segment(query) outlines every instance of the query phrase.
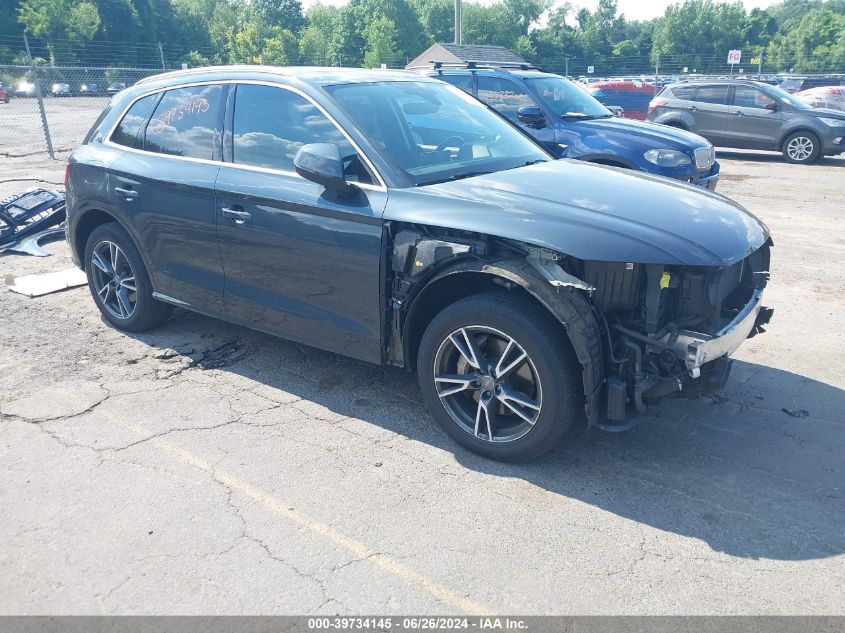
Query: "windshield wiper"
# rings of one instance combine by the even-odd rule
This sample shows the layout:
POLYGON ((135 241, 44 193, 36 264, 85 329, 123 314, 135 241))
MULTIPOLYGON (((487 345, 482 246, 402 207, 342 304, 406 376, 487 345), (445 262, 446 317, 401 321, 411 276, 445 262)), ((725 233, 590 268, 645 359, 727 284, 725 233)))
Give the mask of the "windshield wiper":
POLYGON ((448 177, 421 183, 423 185, 428 185, 460 180, 477 176, 486 175, 492 173, 491 171, 467 171, 465 172, 459 172, 448 177))

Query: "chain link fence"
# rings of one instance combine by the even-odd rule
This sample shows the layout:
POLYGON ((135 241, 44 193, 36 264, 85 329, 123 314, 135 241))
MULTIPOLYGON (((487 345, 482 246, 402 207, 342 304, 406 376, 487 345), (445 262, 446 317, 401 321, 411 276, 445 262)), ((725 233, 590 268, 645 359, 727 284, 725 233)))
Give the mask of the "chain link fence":
MULTIPOLYGON (((109 101, 111 95, 145 77, 172 69, 219 63, 219 51, 184 51, 175 46, 158 44, 88 43, 83 51, 75 52, 67 42, 48 42, 32 38, 0 36, 0 62, 11 61, 0 67, 0 84, 9 97, 8 104, 0 97, 0 158, 48 153, 52 156, 71 151, 79 144, 109 101)), ((605 104, 621 106, 628 117, 644 118, 648 102, 663 84, 685 78, 742 76, 777 83, 784 74, 796 69, 787 62, 747 56, 734 67, 727 66, 726 58, 692 55, 614 57, 595 59, 551 55, 531 60, 538 68, 584 81, 591 92, 605 104), (614 81, 618 84, 602 86, 602 82, 614 81)), ((802 76, 817 74, 829 76, 834 84, 845 84, 844 69, 836 67, 828 58, 803 60, 800 67, 802 76)), ((361 61, 332 58, 324 51, 309 55, 300 54, 295 61, 301 65, 334 66, 358 65, 361 61)), ((396 55, 379 61, 386 68, 405 68, 408 57, 396 55)), ((259 63, 265 61, 257 57, 250 62, 259 63)))

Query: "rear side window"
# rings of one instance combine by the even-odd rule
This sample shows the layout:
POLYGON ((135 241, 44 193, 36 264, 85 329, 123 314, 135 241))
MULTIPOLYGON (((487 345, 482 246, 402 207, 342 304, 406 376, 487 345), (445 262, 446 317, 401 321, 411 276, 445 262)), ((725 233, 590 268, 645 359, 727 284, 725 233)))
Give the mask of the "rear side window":
POLYGON ((214 141, 221 109, 221 97, 224 88, 220 85, 181 88, 167 91, 162 98, 147 126, 145 135, 144 150, 153 152, 177 156, 212 160, 214 141))
POLYGON ((267 86, 244 84, 237 87, 232 128, 233 161, 238 164, 267 168, 284 171, 294 171, 293 160, 297 152, 303 145, 313 143, 332 143, 337 145, 344 160, 347 179, 353 181, 371 183, 372 179, 351 144, 335 125, 315 106, 305 98, 289 90, 267 86))
POLYGON ((679 86, 671 89, 671 94, 676 98, 682 100, 694 100, 695 96, 696 86, 679 86))
POLYGON ((492 76, 479 76, 477 80, 478 84, 478 98, 512 121, 518 122, 517 113, 520 108, 526 106, 536 106, 536 104, 524 89, 511 81, 492 76))
POLYGON ((723 86, 719 85, 720 86, 699 86, 694 101, 715 104, 726 105, 728 96, 729 88, 727 85, 723 86))
POLYGON ((438 75, 437 78, 453 85, 467 92, 471 92, 471 75, 467 74, 446 74, 442 75, 438 75))
POLYGON ((135 102, 129 109, 111 136, 111 141, 117 144, 128 147, 139 148, 143 145, 140 136, 141 129, 157 99, 159 95, 155 94, 144 97, 135 102))

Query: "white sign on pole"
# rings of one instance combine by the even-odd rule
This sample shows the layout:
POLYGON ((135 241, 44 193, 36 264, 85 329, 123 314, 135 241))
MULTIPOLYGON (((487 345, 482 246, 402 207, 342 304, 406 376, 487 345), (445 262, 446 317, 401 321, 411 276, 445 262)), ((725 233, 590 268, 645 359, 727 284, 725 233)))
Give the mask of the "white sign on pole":
POLYGON ((731 65, 740 63, 741 59, 741 50, 730 50, 727 59, 727 63, 731 65))
POLYGON ((686 73, 688 72, 688 67, 686 66, 683 67, 683 72, 686 73))
POLYGON ((594 72, 594 66, 588 66, 587 69, 587 73, 589 74, 593 74, 594 72))

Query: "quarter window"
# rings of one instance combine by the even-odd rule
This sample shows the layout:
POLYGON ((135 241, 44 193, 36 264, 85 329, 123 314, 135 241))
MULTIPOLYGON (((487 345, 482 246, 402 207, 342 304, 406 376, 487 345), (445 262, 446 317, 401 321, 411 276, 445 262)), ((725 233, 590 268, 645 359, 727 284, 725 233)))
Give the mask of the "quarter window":
POLYGON ((695 101, 714 104, 726 105, 729 89, 728 85, 720 86, 699 86, 696 94, 695 101))
POLYGON ((694 100, 696 88, 695 86, 683 86, 681 87, 676 87, 671 89, 671 92, 674 97, 681 100, 694 100))
POLYGON ((144 97, 135 102, 126 113, 120 123, 112 134, 111 141, 117 144, 128 147, 139 148, 143 145, 139 133, 159 95, 155 94, 144 97))
POLYGON ((337 145, 344 160, 347 179, 351 181, 371 183, 372 179, 360 160, 354 148, 336 126, 315 106, 305 98, 289 90, 261 85, 244 84, 237 87, 234 110, 233 127, 233 161, 238 164, 267 168, 284 171, 294 171, 293 158, 303 145, 314 143, 331 143, 337 145))
POLYGON ((166 91, 146 127, 144 149, 148 151, 177 156, 212 160, 215 135, 221 110, 221 97, 224 88, 220 85, 212 85, 182 88, 166 91))
POLYGON ((512 121, 518 123, 517 115, 519 108, 526 106, 536 106, 536 104, 524 89, 511 81, 489 76, 478 76, 478 98, 512 121))

